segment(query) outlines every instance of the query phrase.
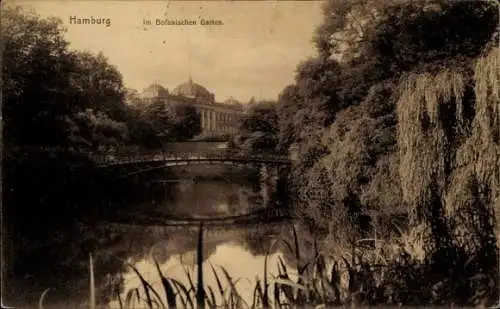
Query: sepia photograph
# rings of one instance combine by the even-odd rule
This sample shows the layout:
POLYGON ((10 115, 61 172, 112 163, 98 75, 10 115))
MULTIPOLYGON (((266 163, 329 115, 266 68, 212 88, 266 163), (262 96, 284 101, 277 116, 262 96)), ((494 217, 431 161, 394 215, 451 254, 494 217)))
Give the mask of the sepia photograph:
POLYGON ((500 306, 500 251, 500 0, 367 0, 275 1, 203 0, 6 0, 0 4, 1 52, 1 302, 2 308, 41 309, 261 309, 377 307, 463 307, 492 308, 500 306))

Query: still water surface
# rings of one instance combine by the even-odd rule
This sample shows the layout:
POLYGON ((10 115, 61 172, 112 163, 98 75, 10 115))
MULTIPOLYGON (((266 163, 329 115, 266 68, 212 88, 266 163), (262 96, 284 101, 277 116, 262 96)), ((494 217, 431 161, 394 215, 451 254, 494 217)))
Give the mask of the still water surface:
MULTIPOLYGON (((253 253, 242 245, 236 242, 227 241, 217 245, 214 252, 210 254, 203 264, 205 286, 210 286, 217 291, 217 282, 210 266, 214 266, 220 278, 225 278, 223 273, 219 267, 223 266, 235 281, 237 279, 237 290, 247 304, 251 304, 254 288, 257 281, 257 277, 262 279, 264 275, 265 256, 260 254, 253 253)), ((196 258, 193 250, 180 255, 175 255, 170 258, 160 266, 164 276, 178 280, 188 287, 191 286, 184 270, 188 269, 194 278, 197 270, 195 264, 196 258)), ((152 259, 147 258, 135 263, 135 266, 148 282, 163 296, 163 288, 157 271, 152 259)), ((120 296, 124 299, 127 291, 136 288, 142 289, 141 283, 137 275, 132 271, 124 274, 124 280, 125 284, 124 291, 120 296)), ((273 281, 269 273, 277 275, 278 271, 277 265, 279 257, 283 258, 281 251, 268 256, 268 280, 273 281)), ((109 304, 109 308, 119 308, 118 301, 113 301, 109 304)), ((222 279, 225 286, 228 286, 226 279, 222 279)), ((216 298, 220 303, 220 297, 216 293, 216 298)), ((292 273, 291 278, 296 281, 292 273)))
MULTIPOLYGON (((278 258, 282 258, 289 269, 294 267, 290 252, 285 251, 280 239, 291 233, 291 222, 270 225, 262 224, 243 227, 239 226, 214 227, 206 226, 204 230, 203 253, 204 286, 211 286, 217 292, 217 283, 211 266, 213 265, 226 287, 227 281, 220 267, 224 267, 233 279, 237 281, 237 290, 245 302, 251 305, 254 288, 257 278, 263 279, 266 252, 270 252, 268 259, 268 280, 273 281, 272 275, 278 275, 278 258)), ((146 206, 142 205, 142 212, 151 210, 157 213, 197 216, 222 216, 242 214, 264 207, 261 193, 257 188, 226 181, 207 181, 203 182, 182 182, 174 185, 169 184, 164 196, 158 195, 146 206)), ((198 228, 121 226, 131 232, 152 236, 149 240, 144 242, 142 253, 129 260, 152 286, 158 291, 165 301, 163 289, 154 260, 159 262, 160 268, 165 276, 176 279, 189 287, 189 281, 185 271, 188 270, 196 285, 196 250, 198 228)), ((130 269, 123 276, 123 287, 120 297, 125 298, 127 292, 135 288, 143 289, 140 280, 134 271, 130 269)), ((108 303, 108 308, 119 308, 118 300, 108 303)), ((165 184, 155 184, 160 187, 165 184)), ((292 279, 294 274, 290 272, 292 279)))

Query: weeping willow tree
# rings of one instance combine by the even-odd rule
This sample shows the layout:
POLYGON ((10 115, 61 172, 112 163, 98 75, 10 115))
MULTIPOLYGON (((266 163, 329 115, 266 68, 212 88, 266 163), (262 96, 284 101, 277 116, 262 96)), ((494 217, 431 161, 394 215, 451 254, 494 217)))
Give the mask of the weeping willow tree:
POLYGON ((480 273, 487 279, 481 283, 486 293, 496 291, 497 283, 497 262, 498 256, 495 233, 495 208, 499 209, 500 163, 500 59, 498 48, 493 50, 476 60, 473 68, 448 68, 434 74, 429 73, 409 74, 403 77, 399 87, 400 95, 397 109, 398 119, 398 140, 400 156, 399 170, 404 201, 411 206, 410 220, 415 230, 421 231, 420 237, 425 239, 423 250, 429 263, 439 264, 441 269, 451 271, 453 267, 468 268, 471 276, 480 273))

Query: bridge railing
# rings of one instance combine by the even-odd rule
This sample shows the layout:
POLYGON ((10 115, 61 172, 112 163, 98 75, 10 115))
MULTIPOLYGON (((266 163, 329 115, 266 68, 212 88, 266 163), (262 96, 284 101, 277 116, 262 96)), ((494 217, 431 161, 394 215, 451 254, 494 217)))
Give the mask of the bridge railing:
MULTIPOLYGON (((152 161, 183 160, 224 160, 235 161, 235 160, 248 161, 289 162, 290 156, 280 153, 265 152, 257 153, 245 153, 237 149, 206 149, 202 151, 183 151, 168 149, 142 150, 135 148, 122 148, 104 151, 92 151, 81 149, 71 149, 52 147, 47 148, 37 147, 33 147, 32 151, 52 153, 66 153, 77 154, 86 156, 95 162, 103 164, 114 164, 140 162, 152 161)), ((22 150, 30 147, 21 147, 20 150, 22 150)))
POLYGON ((139 150, 133 151, 118 151, 110 153, 92 153, 88 155, 97 162, 114 164, 112 163, 142 162, 150 161, 187 160, 251 160, 274 161, 288 161, 289 157, 281 154, 267 153, 257 153, 247 154, 234 150, 220 149, 216 149, 212 150, 206 150, 199 152, 192 152, 165 150, 144 151, 139 150))

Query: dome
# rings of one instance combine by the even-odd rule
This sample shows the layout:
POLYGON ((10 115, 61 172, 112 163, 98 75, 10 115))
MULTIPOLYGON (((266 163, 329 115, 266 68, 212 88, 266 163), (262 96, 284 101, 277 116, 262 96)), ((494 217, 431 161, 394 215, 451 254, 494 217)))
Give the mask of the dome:
POLYGON ((231 105, 237 105, 241 104, 240 102, 232 97, 230 97, 223 103, 231 105))
POLYGON ((190 79, 190 80, 186 82, 179 85, 172 90, 172 94, 186 97, 207 100, 213 103, 214 95, 207 90, 207 89, 200 85, 195 83, 190 79))
POLYGON ((146 98, 150 98, 163 97, 168 96, 168 90, 164 87, 156 83, 155 83, 143 90, 142 96, 146 98))

